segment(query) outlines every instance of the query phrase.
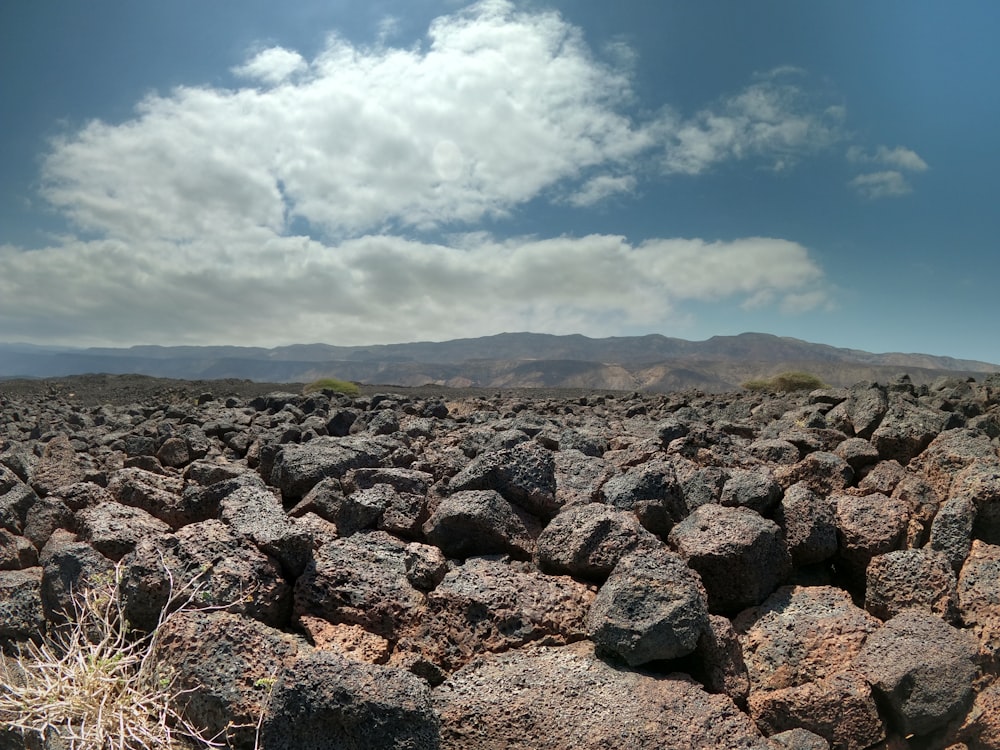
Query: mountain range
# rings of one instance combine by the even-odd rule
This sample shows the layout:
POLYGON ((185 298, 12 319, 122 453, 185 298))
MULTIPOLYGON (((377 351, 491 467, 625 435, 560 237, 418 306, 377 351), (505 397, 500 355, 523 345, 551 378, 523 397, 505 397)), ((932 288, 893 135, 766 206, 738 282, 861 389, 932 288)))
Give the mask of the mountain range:
POLYGON ((267 382, 308 382, 326 376, 372 384, 415 386, 431 383, 456 387, 512 388, 516 387, 575 388, 659 391, 697 388, 708 391, 732 390, 748 379, 767 377, 790 370, 807 371, 835 386, 866 380, 886 381, 905 373, 919 384, 942 376, 979 377, 1000 371, 997 364, 922 354, 877 354, 760 333, 746 333, 694 341, 655 335, 593 339, 580 335, 505 333, 492 336, 445 341, 363 346, 301 344, 271 348, 231 346, 135 346, 127 348, 79 348, 34 346, 29 344, 0 344, 0 378, 28 377, 45 378, 89 373, 134 374, 183 379, 239 378, 267 382))

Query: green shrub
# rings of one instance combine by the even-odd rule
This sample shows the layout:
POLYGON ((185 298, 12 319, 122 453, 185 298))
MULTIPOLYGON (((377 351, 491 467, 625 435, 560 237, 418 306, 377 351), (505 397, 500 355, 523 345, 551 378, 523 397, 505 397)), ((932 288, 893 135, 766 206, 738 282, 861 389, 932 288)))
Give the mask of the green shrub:
POLYGON ((804 390, 814 390, 828 387, 821 379, 814 375, 804 372, 785 372, 768 379, 755 379, 744 382, 741 387, 747 390, 756 391, 789 392, 804 390))
POLYGON ((322 391, 331 391, 351 396, 358 396, 360 393, 358 386, 354 383, 333 378, 320 378, 306 385, 303 389, 303 393, 306 394, 322 391))

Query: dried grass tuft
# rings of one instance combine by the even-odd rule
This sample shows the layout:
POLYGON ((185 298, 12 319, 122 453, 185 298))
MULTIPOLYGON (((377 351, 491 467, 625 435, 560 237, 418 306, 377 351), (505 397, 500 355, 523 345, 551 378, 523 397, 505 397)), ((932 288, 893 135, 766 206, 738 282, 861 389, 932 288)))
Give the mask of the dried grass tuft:
POLYGON ((120 593, 121 570, 119 566, 109 578, 79 592, 74 598, 74 611, 65 625, 51 629, 38 641, 22 645, 10 666, 0 658, 0 726, 40 739, 57 732, 72 750, 170 750, 223 747, 218 738, 207 738, 174 708, 185 693, 175 688, 175 679, 151 659, 161 625, 191 604, 199 590, 194 582, 170 597, 173 605, 163 608, 157 628, 147 635, 138 634, 127 625, 120 593))

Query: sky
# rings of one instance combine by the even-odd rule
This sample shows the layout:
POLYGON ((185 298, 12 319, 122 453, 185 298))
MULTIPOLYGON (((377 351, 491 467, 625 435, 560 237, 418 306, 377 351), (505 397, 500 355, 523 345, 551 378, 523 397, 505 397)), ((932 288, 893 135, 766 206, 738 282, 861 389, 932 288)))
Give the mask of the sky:
POLYGON ((220 344, 267 346, 316 342, 350 345, 453 339, 520 330, 601 337, 658 333, 692 340, 755 331, 877 352, 919 352, 999 363, 1000 191, 999 3, 980 1, 746 0, 484 0, 475 4, 448 0, 211 0, 52 2, 11 0, 0 4, 0 341, 73 346, 220 344))

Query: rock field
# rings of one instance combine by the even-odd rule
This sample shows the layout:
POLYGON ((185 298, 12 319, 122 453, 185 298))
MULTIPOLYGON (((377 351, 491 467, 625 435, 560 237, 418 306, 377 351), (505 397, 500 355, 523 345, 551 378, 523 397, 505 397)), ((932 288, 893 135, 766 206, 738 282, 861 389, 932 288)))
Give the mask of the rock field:
MULTIPOLYGON (((162 627, 155 655, 186 690, 183 714, 210 734, 224 732, 230 747, 252 749, 258 729, 264 750, 374 749, 525 750, 920 748, 1000 750, 1000 375, 978 382, 952 378, 917 387, 907 379, 795 394, 471 392, 440 389, 368 389, 356 399, 328 392, 306 395, 243 381, 184 383, 94 376, 0 387, 0 659, 11 661, 17 645, 55 627, 71 608, 73 593, 120 567, 123 611, 139 631, 155 628, 173 586, 196 582, 199 606, 180 612, 162 627)), ((43 747, 0 726, 0 750, 43 747)))

